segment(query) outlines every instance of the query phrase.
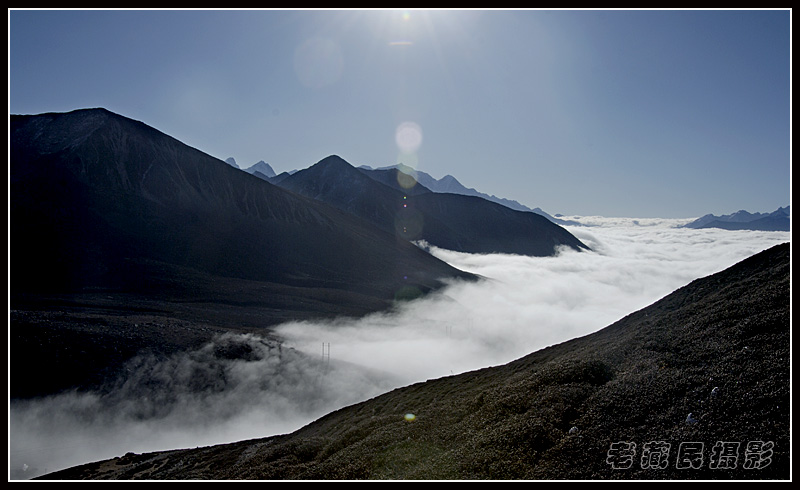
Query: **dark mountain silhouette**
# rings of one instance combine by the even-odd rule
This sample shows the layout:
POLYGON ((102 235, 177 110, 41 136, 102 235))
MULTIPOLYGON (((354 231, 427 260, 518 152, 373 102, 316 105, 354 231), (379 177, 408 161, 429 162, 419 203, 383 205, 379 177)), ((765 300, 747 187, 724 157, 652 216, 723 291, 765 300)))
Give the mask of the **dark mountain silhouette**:
POLYGON ((466 275, 409 245, 328 206, 289 193, 227 166, 145 125, 100 109, 61 114, 12 118, 12 159, 11 166, 13 246, 16 252, 12 272, 15 289, 42 289, 42 277, 48 277, 49 286, 74 289, 89 287, 138 287, 136 278, 125 274, 129 262, 155 261, 217 275, 306 287, 333 288, 389 299, 406 283, 426 291, 439 285, 439 278, 466 275))
POLYGON ((318 480, 354 479, 529 479, 750 480, 789 479, 790 473, 790 251, 788 242, 755 255, 719 273, 696 280, 651 305, 595 333, 537 351, 511 363, 407 386, 331 413, 290 434, 214 446, 122 456, 45 475, 41 479, 295 479, 318 480))
POLYGON ((552 256, 560 245, 580 250, 588 248, 565 229, 534 213, 517 211, 475 196, 431 192, 423 186, 419 187, 405 174, 396 169, 387 169, 373 178, 336 155, 324 159, 308 169, 299 171, 281 180, 277 185, 311 198, 328 203, 364 219, 407 240, 427 242, 432 245, 450 250, 472 253, 502 253, 539 256, 552 256))
POLYGON ((753 213, 743 210, 728 215, 718 216, 712 214, 708 214, 683 226, 690 228, 698 229, 705 228, 718 228, 730 230, 780 231, 790 231, 790 207, 786 206, 771 213, 753 213))
MULTIPOLYGON (((43 362, 58 373, 73 372, 80 363, 60 345, 36 340, 56 332, 67 337, 63 345, 99 345, 84 374, 99 372, 107 355, 90 328, 83 328, 88 310, 146 312, 161 319, 154 324, 165 325, 164 318, 190 321, 200 331, 208 325, 260 328, 286 320, 343 315, 356 316, 391 307, 397 299, 413 298, 443 285, 442 279, 472 278, 411 244, 327 204, 286 191, 186 145, 146 125, 102 109, 10 117, 10 200, 12 343, 14 357, 12 390, 15 395, 36 394, 47 390, 33 388, 53 380, 36 380, 36 370, 15 369, 19 362, 43 362), (56 310, 71 317, 52 321, 56 310), (28 327, 16 328, 19 321, 28 327)), ((122 328, 110 332, 126 353, 148 343, 118 336, 122 328)), ((49 387, 55 389, 70 385, 64 378, 49 387)))

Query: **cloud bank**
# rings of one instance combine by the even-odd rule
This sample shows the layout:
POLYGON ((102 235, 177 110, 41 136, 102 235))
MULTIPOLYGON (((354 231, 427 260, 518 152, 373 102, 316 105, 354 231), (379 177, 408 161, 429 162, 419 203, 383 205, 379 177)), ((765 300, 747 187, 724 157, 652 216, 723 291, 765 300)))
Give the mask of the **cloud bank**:
POLYGON ((568 229, 593 250, 588 252, 561 251, 556 257, 538 258, 508 255, 471 255, 433 248, 432 253, 457 267, 488 278, 478 283, 455 282, 430 298, 405 304, 395 312, 324 322, 294 322, 279 326, 275 332, 285 340, 281 345, 255 336, 226 335, 198 350, 163 359, 141 357, 130 362, 130 376, 105 394, 65 394, 38 401, 11 404, 9 420, 10 472, 13 478, 27 478, 49 471, 132 452, 140 452, 209 445, 290 432, 334 410, 408 384, 508 362, 541 348, 594 332, 699 278, 718 272, 762 250, 790 240, 790 233, 686 229, 677 227, 689 220, 569 217, 586 225, 568 229))
POLYGON ((790 233, 707 230, 692 230, 677 227, 689 220, 583 218, 570 217, 589 226, 573 227, 569 230, 591 248, 592 252, 577 252, 565 249, 556 256, 543 258, 508 255, 473 255, 432 248, 433 254, 458 268, 479 274, 488 279, 480 284, 454 283, 440 294, 423 301, 409 303, 397 314, 376 314, 357 321, 285 324, 278 329, 290 345, 310 353, 320 341, 331 342, 331 357, 391 372, 409 383, 509 362, 538 349, 593 332, 663 297, 697 278, 718 272, 755 253, 790 239, 790 233))

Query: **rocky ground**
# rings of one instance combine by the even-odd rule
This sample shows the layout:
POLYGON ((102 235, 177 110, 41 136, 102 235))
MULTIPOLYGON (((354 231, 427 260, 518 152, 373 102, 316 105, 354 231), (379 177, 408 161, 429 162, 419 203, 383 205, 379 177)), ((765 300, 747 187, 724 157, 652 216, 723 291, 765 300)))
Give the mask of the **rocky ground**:
POLYGON ((790 471, 790 247, 787 243, 758 254, 720 273, 693 282, 647 308, 635 312, 599 332, 538 351, 509 364, 411 385, 336 411, 291 434, 224 445, 144 454, 134 454, 51 473, 40 479, 215 479, 306 480, 369 479, 387 480, 648 479, 704 480, 709 479, 789 479, 790 471))

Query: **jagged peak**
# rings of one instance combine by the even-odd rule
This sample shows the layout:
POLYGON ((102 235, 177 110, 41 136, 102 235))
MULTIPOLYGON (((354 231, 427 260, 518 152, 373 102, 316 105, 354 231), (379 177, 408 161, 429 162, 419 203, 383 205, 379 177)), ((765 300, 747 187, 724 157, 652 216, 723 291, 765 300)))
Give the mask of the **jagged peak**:
POLYGON ((258 172, 265 176, 269 178, 273 177, 277 174, 272 167, 262 159, 256 163, 245 169, 249 173, 254 174, 258 172))

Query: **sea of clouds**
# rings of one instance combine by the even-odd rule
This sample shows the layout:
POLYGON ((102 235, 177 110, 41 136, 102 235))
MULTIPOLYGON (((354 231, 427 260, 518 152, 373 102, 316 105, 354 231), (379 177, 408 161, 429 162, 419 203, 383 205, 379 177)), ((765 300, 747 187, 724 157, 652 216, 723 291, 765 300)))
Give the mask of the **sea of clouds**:
POLYGON ((567 228, 592 250, 587 252, 563 250, 555 257, 539 258, 508 255, 473 255, 432 248, 430 252, 458 268, 479 274, 487 279, 476 283, 455 282, 437 294, 405 304, 394 312, 323 322, 293 322, 279 326, 275 332, 285 340, 281 344, 251 335, 225 335, 201 349, 176 355, 169 359, 135 358, 129 366, 130 375, 106 394, 63 394, 43 400, 9 403, 9 472, 11 479, 23 479, 70 466, 137 452, 204 446, 291 432, 334 410, 408 384, 509 362, 541 348, 597 331, 623 317, 654 302, 695 279, 716 273, 758 252, 790 240, 790 232, 729 231, 714 229, 697 230, 680 227, 691 220, 567 217, 583 225, 567 228))

